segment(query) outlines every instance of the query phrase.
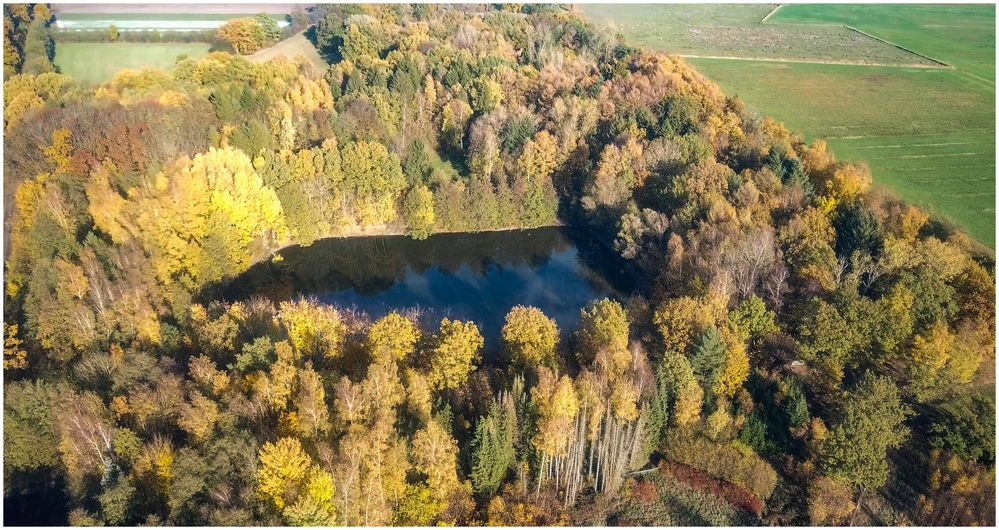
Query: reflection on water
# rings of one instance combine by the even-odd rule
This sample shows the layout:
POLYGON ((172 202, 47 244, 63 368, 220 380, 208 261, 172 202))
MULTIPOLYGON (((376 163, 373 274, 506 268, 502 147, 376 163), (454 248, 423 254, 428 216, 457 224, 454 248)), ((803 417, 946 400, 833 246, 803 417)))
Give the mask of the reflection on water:
POLYGON ((488 347, 496 346, 505 314, 517 304, 537 306, 557 321, 563 332, 575 329, 580 309, 592 301, 606 296, 621 299, 631 293, 635 285, 624 271, 622 260, 579 232, 561 228, 540 229, 470 234, 440 234, 423 241, 414 241, 406 237, 392 236, 321 240, 308 247, 291 247, 282 251, 283 262, 258 264, 224 288, 223 297, 232 301, 260 294, 278 302, 306 295, 345 308, 355 307, 376 318, 394 309, 417 307, 436 318, 447 316, 476 322, 486 338, 488 347))

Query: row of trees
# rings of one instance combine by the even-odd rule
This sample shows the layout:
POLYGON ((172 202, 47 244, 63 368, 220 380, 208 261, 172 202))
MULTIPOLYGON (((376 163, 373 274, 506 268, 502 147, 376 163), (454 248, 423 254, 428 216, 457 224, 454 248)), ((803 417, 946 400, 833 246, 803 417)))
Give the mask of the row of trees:
POLYGON ((47 4, 5 4, 3 9, 4 17, 4 80, 22 71, 31 74, 38 74, 55 71, 52 61, 54 57, 54 44, 49 34, 48 24, 53 20, 53 15, 47 4))
POLYGON ((268 15, 263 13, 253 17, 234 19, 227 22, 220 27, 217 32, 217 37, 228 44, 239 54, 251 54, 261 49, 275 44, 282 37, 282 32, 275 19, 268 15))
POLYGON ((599 33, 577 16, 557 9, 380 5, 319 8, 315 30, 316 46, 333 64, 321 73, 303 59, 253 62, 223 52, 180 61, 172 71, 125 71, 92 91, 57 73, 39 73, 14 60, 4 85, 5 171, 10 241, 5 270, 5 474, 8 484, 38 488, 47 474, 65 482, 73 523, 272 524, 556 524, 614 520, 632 493, 649 490, 632 472, 651 461, 683 465, 723 483, 768 523, 994 523, 985 501, 994 482, 994 404, 977 396, 994 360, 994 262, 975 253, 965 234, 943 230, 923 212, 873 190, 866 167, 836 160, 821 140, 809 145, 773 120, 754 115, 676 57, 628 47, 599 33), (436 231, 543 226, 560 220, 586 227, 632 261, 645 280, 626 304, 605 299, 585 309, 569 339, 537 308, 515 307, 506 317, 499 363, 485 363, 477 324, 394 313, 378 320, 314 303, 220 302, 205 299, 208 288, 270 258, 284 245, 380 230, 426 237, 436 231))

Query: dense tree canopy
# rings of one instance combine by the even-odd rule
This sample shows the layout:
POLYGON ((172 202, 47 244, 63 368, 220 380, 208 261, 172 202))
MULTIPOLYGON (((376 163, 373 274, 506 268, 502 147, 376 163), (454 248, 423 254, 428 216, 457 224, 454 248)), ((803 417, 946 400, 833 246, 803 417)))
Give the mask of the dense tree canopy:
MULTIPOLYGON (((634 506, 659 501, 661 492, 690 497, 684 505, 721 506, 752 523, 995 523, 985 495, 994 484, 994 404, 977 396, 994 384, 995 260, 922 211, 874 190, 866 167, 837 160, 821 140, 810 145, 775 121, 752 113, 677 57, 627 46, 558 6, 358 5, 317 6, 311 31, 330 68, 320 71, 303 58, 255 62, 222 51, 180 60, 172 70, 123 70, 108 82, 91 88, 53 70, 45 5, 4 5, 4 173, 5 177, 4 432, 5 495, 60 493, 70 524, 270 525, 601 524, 628 522, 634 506), (382 232, 423 239, 437 232, 529 228, 560 223, 576 225, 622 255, 639 286, 629 297, 592 301, 564 331, 538 308, 517 305, 506 314, 499 346, 488 346, 478 323, 396 309, 381 317, 304 300, 215 300, 214 288, 258 263, 280 261, 282 246, 382 232), (631 474, 653 462, 655 473, 631 474)), ((241 55, 278 38, 267 16, 230 21, 219 32, 241 55)))

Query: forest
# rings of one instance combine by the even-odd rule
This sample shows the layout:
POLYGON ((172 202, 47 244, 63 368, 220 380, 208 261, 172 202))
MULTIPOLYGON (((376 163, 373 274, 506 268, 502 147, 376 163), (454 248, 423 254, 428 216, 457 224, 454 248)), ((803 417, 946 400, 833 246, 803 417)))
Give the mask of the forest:
POLYGON ((252 62, 243 57, 279 37, 258 16, 228 23, 219 30, 220 51, 178 61, 172 70, 123 70, 107 83, 91 87, 55 71, 51 8, 43 4, 4 4, 4 516, 25 524, 118 525, 995 525, 995 260, 979 252, 969 237, 875 187, 866 165, 837 160, 821 140, 810 142, 729 97, 680 58, 629 46, 556 5, 320 5, 299 21, 331 67, 321 72, 304 58, 252 62), (504 316, 500 351, 488 352, 477 324, 400 309, 380 318, 312 301, 225 300, 219 288, 256 264, 282 259, 278 250, 331 237, 403 233, 419 241, 433 234, 560 225, 587 230, 634 266, 639 288, 625 299, 600 299, 581 311, 579 327, 566 333, 536 307, 516 306, 504 316))

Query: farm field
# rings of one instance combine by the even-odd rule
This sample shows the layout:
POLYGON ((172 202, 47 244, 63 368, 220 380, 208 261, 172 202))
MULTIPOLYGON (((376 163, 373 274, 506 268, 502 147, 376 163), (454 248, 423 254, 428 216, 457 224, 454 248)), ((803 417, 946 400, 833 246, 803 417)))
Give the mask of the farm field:
MULTIPOLYGON (((681 55, 750 58, 762 60, 791 60, 927 66, 937 66, 932 61, 867 36, 839 24, 760 24, 777 6, 768 4, 715 5, 693 5, 587 5, 583 9, 597 24, 622 33, 635 45, 664 49, 681 55)), ((772 15, 777 16, 784 8, 772 15)))
POLYGON ((672 6, 656 6, 652 15, 648 6, 585 7, 586 14, 606 25, 609 18, 628 41, 688 56, 688 60, 731 95, 738 95, 750 108, 785 122, 792 129, 802 132, 807 140, 825 138, 839 158, 868 162, 877 183, 946 220, 958 223, 989 248, 995 247, 995 6, 831 5, 793 5, 780 8, 762 25, 758 22, 771 11, 765 6, 672 6), (840 47, 841 61, 860 64, 817 64, 830 59, 829 46, 814 39, 811 47, 786 48, 786 62, 774 62, 773 53, 748 46, 742 58, 718 59, 703 56, 732 55, 710 42, 663 29, 653 33, 652 28, 683 25, 715 31, 740 24, 742 28, 813 28, 849 25, 953 66, 949 68, 888 66, 886 61, 874 61, 869 47, 840 47), (651 23, 665 18, 661 27, 651 23))
POLYGON ((169 69, 173 67, 178 56, 184 55, 195 57, 207 54, 210 48, 209 43, 60 43, 57 47, 57 51, 54 62, 61 72, 81 81, 94 84, 108 81, 121 69, 136 69, 145 67, 169 69))

